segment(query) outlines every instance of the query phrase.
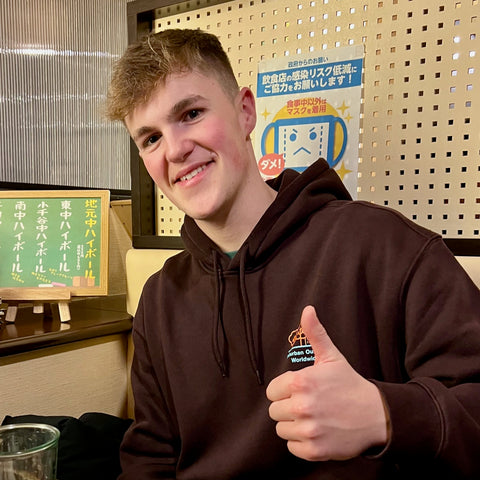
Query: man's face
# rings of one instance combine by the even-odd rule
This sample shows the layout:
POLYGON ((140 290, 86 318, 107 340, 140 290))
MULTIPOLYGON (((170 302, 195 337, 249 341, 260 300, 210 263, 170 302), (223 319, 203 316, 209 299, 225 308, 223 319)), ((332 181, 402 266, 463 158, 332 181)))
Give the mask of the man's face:
POLYGON ((228 215, 233 206, 240 201, 252 163, 248 156, 248 137, 255 125, 255 111, 253 95, 248 89, 242 89, 234 100, 227 95, 214 76, 208 76, 195 72, 171 75, 153 93, 148 102, 136 108, 125 120, 127 128, 135 142, 149 174, 161 190, 175 205, 194 219, 206 221, 222 221, 222 216, 228 215))

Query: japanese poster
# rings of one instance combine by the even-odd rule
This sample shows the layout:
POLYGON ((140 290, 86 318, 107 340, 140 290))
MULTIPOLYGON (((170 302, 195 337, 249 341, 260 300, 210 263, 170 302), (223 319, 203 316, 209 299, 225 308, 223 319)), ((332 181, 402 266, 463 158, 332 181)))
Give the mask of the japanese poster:
POLYGON ((93 293, 102 294, 105 289, 105 270, 107 266, 108 244, 108 191, 89 191, 81 193, 70 191, 54 191, 16 192, 0 192, 0 256, 2 260, 0 267, 0 287, 71 287, 74 294, 93 293))
POLYGON ((285 168, 291 168, 301 172, 322 156, 338 173, 352 197, 356 199, 362 86, 362 75, 364 52, 363 45, 326 50, 318 54, 292 56, 260 62, 257 82, 257 127, 255 137, 255 143, 259 169, 265 179, 275 177, 285 168))

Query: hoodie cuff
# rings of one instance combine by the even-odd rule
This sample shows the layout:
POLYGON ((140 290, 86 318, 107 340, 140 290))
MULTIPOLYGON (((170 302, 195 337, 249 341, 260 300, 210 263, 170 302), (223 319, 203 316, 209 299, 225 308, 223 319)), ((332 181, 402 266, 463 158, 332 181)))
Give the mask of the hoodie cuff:
POLYGON ((424 459, 429 458, 435 458, 441 446, 441 442, 444 430, 444 421, 437 403, 428 385, 418 379, 404 384, 395 384, 371 380, 379 389, 383 398, 389 424, 389 439, 385 447, 380 450, 371 449, 364 454, 370 458, 379 458, 392 455, 398 461, 405 459, 412 460, 416 457, 424 459))

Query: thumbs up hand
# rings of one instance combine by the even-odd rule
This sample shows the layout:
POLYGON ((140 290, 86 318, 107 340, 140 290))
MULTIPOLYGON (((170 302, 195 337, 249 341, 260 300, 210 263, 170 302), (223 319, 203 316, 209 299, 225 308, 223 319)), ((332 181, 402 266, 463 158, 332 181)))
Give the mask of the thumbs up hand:
POLYGON ((277 422, 276 429, 278 435, 287 441, 289 451, 299 457, 309 461, 341 460, 358 456, 370 447, 386 445, 387 439, 387 418, 381 395, 377 387, 371 382, 360 376, 350 365, 333 343, 319 320, 313 307, 308 305, 302 312, 301 325, 315 354, 315 361, 313 365, 298 371, 289 371, 272 380, 266 389, 267 398, 272 402, 269 409, 270 417, 277 422))

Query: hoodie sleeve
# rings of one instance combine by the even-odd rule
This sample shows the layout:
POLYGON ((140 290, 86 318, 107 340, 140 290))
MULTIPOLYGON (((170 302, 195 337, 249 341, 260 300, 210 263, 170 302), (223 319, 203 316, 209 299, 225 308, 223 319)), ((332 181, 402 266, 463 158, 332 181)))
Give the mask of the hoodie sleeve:
MULTIPOLYGON (((134 321, 133 338, 135 351, 132 366, 131 378, 135 402, 135 420, 125 435, 120 450, 120 457, 122 473, 117 480, 160 479, 175 479, 177 458, 175 443, 175 437, 172 431, 172 423, 167 402, 152 366, 148 345, 145 340, 144 321, 146 306, 145 298, 146 294, 144 289, 134 321)), ((157 357, 161 352, 156 352, 157 357)))
POLYGON ((403 384, 398 384, 374 381, 383 394, 390 416, 391 436, 390 441, 382 455, 391 457, 399 466, 425 462, 442 473, 451 472, 449 478, 480 478, 480 292, 441 240, 437 238, 430 242, 413 265, 403 287, 403 297, 400 302, 405 310, 405 369, 410 380, 403 384))

